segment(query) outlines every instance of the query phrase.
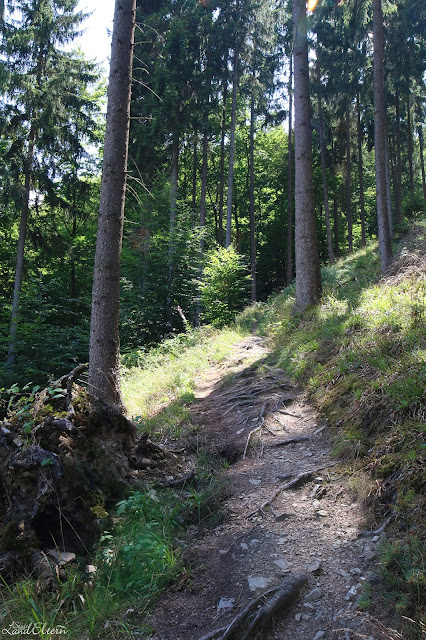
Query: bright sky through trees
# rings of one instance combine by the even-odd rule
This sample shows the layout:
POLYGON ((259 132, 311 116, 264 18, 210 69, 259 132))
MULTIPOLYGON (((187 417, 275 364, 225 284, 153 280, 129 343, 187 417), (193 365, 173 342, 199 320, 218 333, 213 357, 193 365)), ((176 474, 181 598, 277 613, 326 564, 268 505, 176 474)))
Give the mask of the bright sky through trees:
POLYGON ((108 66, 107 60, 110 55, 112 23, 114 10, 115 0, 80 0, 80 1, 77 9, 91 14, 84 23, 83 27, 85 31, 81 37, 77 42, 86 55, 89 59, 94 59, 102 64, 107 72, 108 66))

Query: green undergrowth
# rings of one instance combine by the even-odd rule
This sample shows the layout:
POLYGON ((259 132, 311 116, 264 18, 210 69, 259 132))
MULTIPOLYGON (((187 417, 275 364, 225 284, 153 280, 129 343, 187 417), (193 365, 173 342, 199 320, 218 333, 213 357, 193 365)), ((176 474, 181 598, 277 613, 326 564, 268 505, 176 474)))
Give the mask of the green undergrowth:
POLYGON ((143 491, 136 491, 117 504, 112 516, 106 517, 107 525, 96 550, 91 555, 90 565, 86 565, 87 558, 56 569, 53 564, 53 588, 43 589, 40 581, 26 578, 11 585, 4 583, 0 588, 0 620, 5 633, 20 636, 20 632, 48 638, 64 635, 75 640, 133 638, 147 631, 144 620, 159 593, 176 578, 189 579, 183 568, 182 553, 187 526, 209 524, 209 518, 217 512, 217 505, 213 504, 221 493, 221 488, 211 475, 206 475, 195 488, 186 487, 178 491, 151 487, 143 491))
MULTIPOLYGON (((367 524, 379 523, 391 512, 394 516, 388 546, 383 551, 381 562, 385 591, 402 615, 419 621, 422 615, 421 606, 426 596, 425 559, 421 551, 425 538, 424 515, 425 476, 424 472, 426 397, 426 221, 418 221, 414 229, 399 242, 396 260, 389 273, 382 277, 376 243, 371 245, 323 270, 323 295, 320 303, 303 314, 293 315, 294 286, 289 287, 266 303, 253 305, 239 316, 239 325, 244 329, 256 327, 258 332, 270 338, 276 364, 305 386, 332 429, 335 456, 348 460, 349 473, 354 475, 353 484, 363 484, 367 524), (360 471, 368 480, 360 480, 360 471)), ((416 637, 417 624, 411 624, 407 637, 416 637)))
POLYGON ((179 436, 181 426, 188 418, 187 405, 193 398, 197 374, 214 364, 223 361, 230 353, 235 343, 243 337, 243 332, 234 328, 225 328, 220 331, 207 326, 198 329, 194 329, 166 341, 147 352, 136 352, 125 358, 124 362, 125 368, 123 374, 123 391, 125 402, 129 412, 146 432, 179 436))

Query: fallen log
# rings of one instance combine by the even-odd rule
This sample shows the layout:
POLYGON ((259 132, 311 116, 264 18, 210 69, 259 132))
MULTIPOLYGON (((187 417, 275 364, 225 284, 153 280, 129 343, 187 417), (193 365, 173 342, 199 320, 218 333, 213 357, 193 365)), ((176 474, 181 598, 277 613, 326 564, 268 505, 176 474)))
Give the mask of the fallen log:
POLYGON ((301 588, 307 580, 307 576, 303 574, 299 575, 291 576, 286 577, 280 585, 265 592, 255 598, 233 619, 229 625, 216 629, 201 637, 199 640, 231 640, 232 638, 242 640, 249 640, 250 636, 258 631, 266 631, 278 617, 282 617, 284 611, 295 598, 298 594, 301 588), (266 603, 256 610, 261 601, 269 597, 271 597, 266 603))

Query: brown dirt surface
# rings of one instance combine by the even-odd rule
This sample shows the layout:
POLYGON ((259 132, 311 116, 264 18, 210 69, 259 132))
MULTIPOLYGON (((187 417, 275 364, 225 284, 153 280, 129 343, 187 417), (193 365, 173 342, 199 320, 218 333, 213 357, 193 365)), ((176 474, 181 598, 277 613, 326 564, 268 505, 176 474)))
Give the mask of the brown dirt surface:
POLYGON ((197 640, 214 629, 226 626, 253 598, 269 588, 280 584, 284 577, 306 573, 309 579, 298 598, 276 622, 269 637, 278 640, 354 639, 358 633, 371 640, 383 637, 356 608, 365 583, 377 581, 376 553, 380 535, 360 536, 364 529, 361 506, 354 500, 347 484, 347 477, 332 458, 329 429, 303 394, 282 372, 269 364, 269 352, 262 339, 253 337, 239 343, 226 363, 208 371, 198 384, 192 415, 198 450, 221 456, 228 461, 219 478, 225 488, 225 498, 221 506, 222 524, 193 533, 186 539, 185 562, 190 579, 171 588, 160 597, 149 621, 152 631, 148 640, 197 640), (300 474, 304 474, 295 488, 278 490, 300 474), (284 444, 288 439, 296 439, 294 443, 284 444))

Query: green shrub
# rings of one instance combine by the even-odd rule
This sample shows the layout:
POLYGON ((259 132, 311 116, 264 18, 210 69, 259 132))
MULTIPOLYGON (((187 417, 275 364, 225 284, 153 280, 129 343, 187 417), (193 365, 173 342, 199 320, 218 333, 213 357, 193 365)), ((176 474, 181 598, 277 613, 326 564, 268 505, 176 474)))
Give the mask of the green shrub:
POLYGON ((209 254, 204 270, 204 276, 200 285, 203 310, 203 321, 211 324, 217 327, 221 327, 234 321, 236 313, 241 310, 248 300, 249 278, 244 260, 233 247, 225 248, 220 247, 209 254))

